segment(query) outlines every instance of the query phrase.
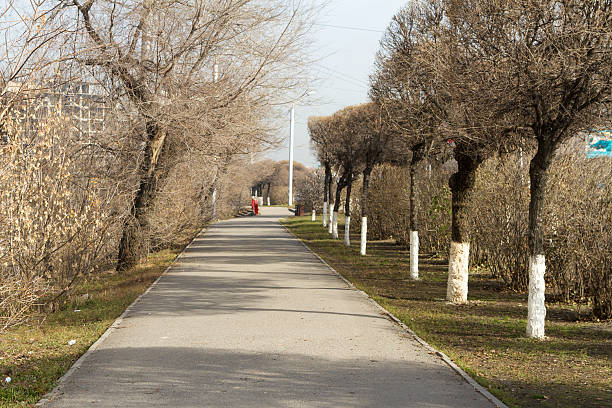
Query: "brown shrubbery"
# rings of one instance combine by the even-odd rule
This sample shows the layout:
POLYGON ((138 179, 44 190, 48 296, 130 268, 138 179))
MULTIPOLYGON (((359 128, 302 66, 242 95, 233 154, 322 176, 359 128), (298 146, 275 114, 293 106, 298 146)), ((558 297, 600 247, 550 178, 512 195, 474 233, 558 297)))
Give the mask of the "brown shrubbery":
MULTIPOLYGON (((369 202, 371 212, 368 221, 368 229, 369 239, 394 239, 400 244, 409 244, 410 204, 409 199, 410 187, 409 170, 404 168, 385 164, 376 167, 372 173, 369 202)), ((423 228, 419 231, 422 251, 436 255, 443 255, 448 249, 448 244, 450 237, 450 192, 447 186, 448 177, 452 170, 449 165, 429 167, 427 163, 421 163, 417 169, 417 215, 419 224, 423 228)), ((357 210, 360 206, 360 199, 357 195, 352 202, 357 210)), ((359 230, 359 219, 355 219, 355 233, 359 230)))
MULTIPOLYGON (((547 272, 546 277, 549 297, 563 301, 592 301, 595 315, 603 318, 610 317, 610 308, 612 304, 611 284, 612 234, 612 191, 608 181, 612 176, 612 167, 609 159, 587 159, 580 145, 575 141, 564 146, 551 165, 548 199, 545 208, 545 248, 547 259, 547 272)), ((527 166, 521 166, 519 154, 489 160, 478 173, 475 198, 471 204, 471 222, 474 229, 474 260, 487 266, 493 275, 503 280, 507 287, 516 290, 525 290, 528 283, 526 274, 528 259, 526 254, 527 242, 529 180, 527 166)))
POLYGON ((108 227, 106 198, 95 177, 83 177, 79 168, 82 158, 75 157, 75 153, 83 147, 68 138, 70 122, 58 114, 36 125, 35 131, 26 132, 24 123, 9 120, 6 127, 7 133, 5 140, 0 147, 0 189, 1 193, 0 208, 0 321, 0 331, 27 318, 34 306, 46 304, 54 307, 79 275, 90 271, 98 264, 106 248, 108 227))

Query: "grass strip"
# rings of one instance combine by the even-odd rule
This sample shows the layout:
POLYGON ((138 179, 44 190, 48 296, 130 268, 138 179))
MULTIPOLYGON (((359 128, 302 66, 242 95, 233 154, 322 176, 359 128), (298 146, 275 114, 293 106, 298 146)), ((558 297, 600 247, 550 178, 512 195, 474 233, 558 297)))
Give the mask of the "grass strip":
POLYGON ((581 321, 579 306, 563 304, 547 304, 547 339, 542 341, 526 338, 527 294, 505 291, 501 283, 486 273, 482 268, 471 271, 469 286, 469 304, 459 306, 445 303, 447 272, 446 260, 421 254, 420 281, 409 280, 409 250, 390 241, 368 242, 368 256, 359 256, 359 233, 351 234, 353 245, 349 248, 344 246, 341 240, 333 240, 321 224, 320 217, 314 222, 310 221, 310 216, 286 218, 282 223, 342 275, 392 313, 432 346, 443 352, 478 382, 511 407, 612 407, 612 323, 581 321))
POLYGON ((46 393, 52 389, 56 382, 71 366, 104 332, 127 307, 155 281, 180 253, 180 249, 165 250, 152 254, 146 262, 129 271, 119 273, 112 271, 85 276, 78 284, 72 296, 62 309, 49 315, 43 322, 35 322, 14 328, 0 335, 0 408, 32 406, 46 393), (4 380, 7 376, 11 378, 10 384, 4 380))

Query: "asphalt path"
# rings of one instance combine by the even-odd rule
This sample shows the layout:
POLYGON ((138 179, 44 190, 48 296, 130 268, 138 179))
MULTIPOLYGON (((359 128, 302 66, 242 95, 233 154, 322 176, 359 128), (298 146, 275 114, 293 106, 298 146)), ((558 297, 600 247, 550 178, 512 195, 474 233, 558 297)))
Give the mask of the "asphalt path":
POLYGON ((290 215, 285 208, 264 208, 260 216, 239 218, 216 223, 195 239, 171 269, 134 305, 116 328, 85 356, 78 368, 71 371, 44 407, 438 407, 490 407, 494 406, 438 357, 427 350, 400 327, 391 321, 361 293, 352 289, 281 226, 277 219, 290 215))

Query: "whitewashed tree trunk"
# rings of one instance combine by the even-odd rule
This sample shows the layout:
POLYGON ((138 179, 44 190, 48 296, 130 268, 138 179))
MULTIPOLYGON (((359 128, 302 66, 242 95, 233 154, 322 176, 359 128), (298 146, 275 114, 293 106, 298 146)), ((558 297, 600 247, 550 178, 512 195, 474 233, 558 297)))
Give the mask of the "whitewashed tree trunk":
POLYGON ((419 271, 418 267, 419 259, 419 242, 418 231, 410 231, 410 275, 411 279, 418 280, 419 278, 419 271))
POLYGON ((338 212, 333 211, 332 224, 332 238, 334 239, 338 239, 339 235, 338 234, 338 212))
POLYGON ((312 210, 311 221, 313 221, 313 223, 316 219, 316 210, 314 209, 312 210))
POLYGON ((351 217, 349 216, 347 216, 345 222, 344 241, 344 245, 350 247, 350 221, 351 217))
POLYGON ((542 339, 545 335, 545 319, 546 315, 545 298, 545 281, 544 277, 546 268, 544 255, 530 256, 529 265, 529 283, 528 306, 528 318, 526 332, 528 337, 542 339))
POLYGON ((362 255, 366 255, 367 237, 367 217, 362 217, 361 231, 361 235, 360 254, 362 255))
POLYGON ((258 206, 261 207, 263 207, 263 202, 264 204, 263 197, 264 196, 260 196, 258 197, 257 198, 258 206))
POLYGON ((270 206, 270 198, 268 195, 267 200, 267 206, 270 206))
POLYGON ((447 291, 447 300, 455 304, 467 303, 468 285, 468 274, 469 252, 470 246, 469 242, 451 242, 449 261, 449 267, 447 291))
POLYGON ((328 233, 331 234, 333 233, 333 213, 332 208, 333 210, 333 206, 330 202, 330 204, 328 204, 328 211, 329 215, 328 226, 328 233))
POLYGON ((323 205, 323 210, 322 223, 325 228, 327 225, 327 202, 324 202, 323 205))

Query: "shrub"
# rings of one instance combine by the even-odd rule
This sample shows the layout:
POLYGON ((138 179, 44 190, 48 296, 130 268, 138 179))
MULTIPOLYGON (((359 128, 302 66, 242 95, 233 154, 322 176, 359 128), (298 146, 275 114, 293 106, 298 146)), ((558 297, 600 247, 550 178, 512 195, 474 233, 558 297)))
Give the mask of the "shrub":
POLYGON ((96 180, 90 177, 84 185, 75 173, 75 161, 71 158, 74 150, 81 147, 70 141, 70 123, 58 115, 39 122, 7 121, 7 136, 1 146, 0 167, 0 272, 0 331, 24 321, 36 310, 35 306, 50 305, 51 310, 60 303, 78 277, 94 268, 103 251, 107 229, 106 216, 101 198, 97 193, 96 180))

